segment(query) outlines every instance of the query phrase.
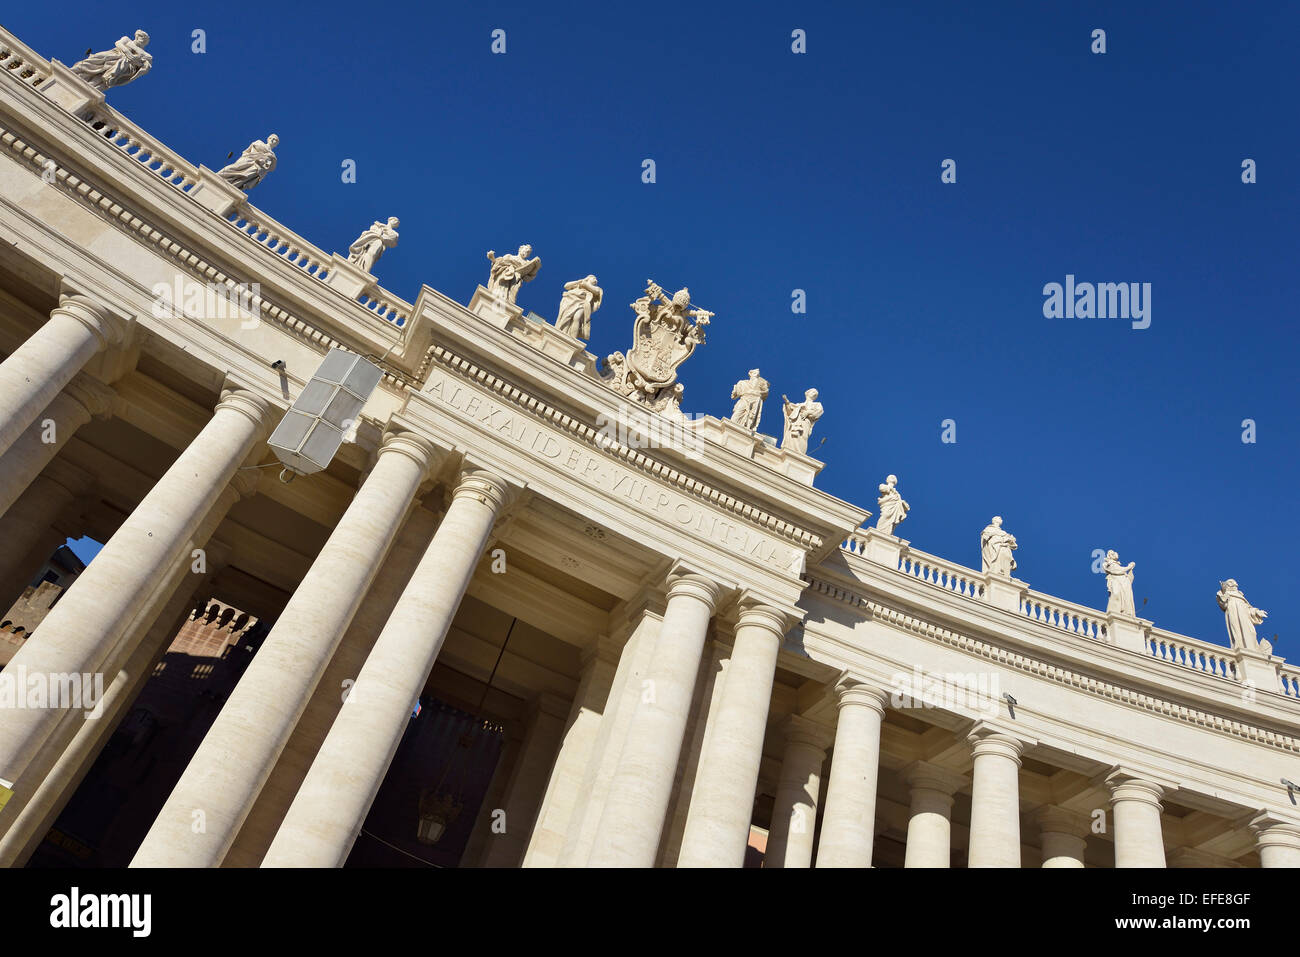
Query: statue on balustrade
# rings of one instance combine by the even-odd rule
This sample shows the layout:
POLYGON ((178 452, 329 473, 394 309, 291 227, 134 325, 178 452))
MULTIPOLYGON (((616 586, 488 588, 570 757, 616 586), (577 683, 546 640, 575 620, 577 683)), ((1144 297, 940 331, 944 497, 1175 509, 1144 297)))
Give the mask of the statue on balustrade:
POLYGON ((892 535, 899 524, 906 519, 910 507, 908 503, 902 499, 901 495, 896 488, 897 476, 891 474, 887 477, 886 481, 878 486, 878 504, 879 510, 877 522, 875 527, 879 530, 892 535))
POLYGON ((348 259, 367 273, 371 272, 376 262, 386 250, 396 246, 399 236, 396 228, 401 224, 397 217, 390 217, 386 224, 376 221, 349 247, 348 259))
POLYGON ((705 339, 705 329, 714 313, 691 306, 689 289, 679 289, 669 300, 661 286, 648 279, 646 294, 630 305, 636 314, 633 333, 633 345, 626 355, 616 352, 606 357, 604 364, 611 376, 606 383, 618 393, 655 412, 677 416, 684 387, 677 380, 677 369, 705 339))
POLYGON ((1255 626, 1261 624, 1268 613, 1252 606, 1241 591, 1233 578, 1220 583, 1220 589, 1216 596, 1219 607, 1224 611, 1231 644, 1234 649, 1264 650, 1266 654, 1271 654, 1272 648, 1271 643, 1257 639, 1255 626))
POLYGON ((1012 571, 1017 568, 1017 563, 1012 553, 1018 546, 1015 536, 1002 529, 1002 517, 994 516, 989 525, 981 532, 982 571, 1009 578, 1012 571))
POLYGON ((769 393, 769 383, 760 376, 760 369, 751 369, 748 374, 748 378, 737 383, 733 388, 731 398, 736 400, 730 419, 741 427, 756 432, 761 420, 762 403, 769 393))
POLYGON ((1116 550, 1108 550, 1102 568, 1107 577, 1107 587, 1109 595, 1106 613, 1117 613, 1136 618, 1136 613, 1132 585, 1135 562, 1130 562, 1127 566, 1121 565, 1116 550))
POLYGON ((492 294, 510 303, 515 303, 521 285, 534 279, 540 269, 541 263, 540 257, 530 259, 532 252, 531 245, 526 244, 519 247, 518 254, 506 254, 498 258, 493 251, 489 250, 486 255, 491 264, 487 289, 492 294))
POLYGON ((823 407, 817 400, 819 392, 815 389, 807 389, 804 402, 793 403, 783 394, 783 410, 785 417, 785 427, 781 448, 803 454, 807 453, 809 438, 814 425, 823 415, 823 407))
POLYGON ((597 284, 597 277, 589 274, 586 278, 565 283, 555 326, 557 331, 584 341, 590 339, 590 323, 592 314, 600 307, 603 297, 603 292, 597 284))
POLYGON ((237 160, 218 171, 217 175, 239 189, 248 190, 258 185, 276 166, 277 160, 274 150, 279 145, 279 137, 275 134, 270 134, 266 141, 256 140, 251 143, 237 160))
POLYGON ((105 91, 110 88, 127 84, 149 72, 152 65, 152 56, 144 50, 150 39, 145 30, 137 30, 133 38, 121 37, 111 50, 93 54, 73 65, 71 71, 99 91, 105 91))

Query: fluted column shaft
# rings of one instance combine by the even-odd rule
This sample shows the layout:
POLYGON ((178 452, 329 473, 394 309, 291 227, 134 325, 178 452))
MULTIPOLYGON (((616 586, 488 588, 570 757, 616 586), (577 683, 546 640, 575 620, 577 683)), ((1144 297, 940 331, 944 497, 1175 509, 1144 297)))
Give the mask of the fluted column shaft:
POLYGON ((756 602, 744 603, 736 625, 734 643, 720 696, 708 716, 705 747, 698 764, 677 867, 743 867, 750 827, 778 653, 786 625, 786 617, 779 609, 756 602))
POLYGON ((63 299, 47 321, 0 365, 0 455, 7 451, 89 359, 106 346, 120 342, 125 334, 125 324, 87 297, 72 296, 63 299))
POLYGON ((764 863, 765 868, 808 868, 812 866, 816 818, 829 734, 811 722, 792 715, 785 730, 785 745, 764 863))
POLYGON ((395 537, 436 454, 431 444, 410 432, 398 432, 387 435, 372 469, 264 641, 181 776, 132 861, 131 867, 218 867, 268 777, 395 537), (202 827, 195 827, 196 816, 201 816, 202 827))
POLYGON ((717 584, 699 575, 684 574, 671 578, 665 612, 642 692, 633 713, 605 803, 588 863, 592 866, 653 867, 689 716, 693 691, 709 624, 718 595, 717 584))
POLYGON ((423 689, 491 533, 493 525, 511 491, 501 478, 476 470, 463 475, 448 510, 411 579, 380 634, 302 784, 262 862, 263 867, 340 867, 347 858, 396 750, 414 704, 423 689))
POLYGON ((873 853, 877 784, 880 755, 880 734, 888 695, 886 691, 847 677, 836 686, 839 707, 828 789, 816 862, 816 867, 870 867, 873 853))
POLYGON ((969 782, 966 778, 940 767, 923 762, 916 762, 905 770, 904 777, 910 788, 910 812, 906 843, 904 868, 947 868, 951 866, 951 812, 955 792, 969 782))
POLYGON ((1023 742, 1013 736, 995 731, 980 730, 971 735, 973 759, 971 814, 968 853, 968 867, 990 867, 1017 868, 1021 865, 1018 777, 1023 742))
POLYGON ((0 458, 0 514, 4 514, 65 445, 70 437, 95 415, 104 415, 111 410, 112 390, 86 377, 81 377, 70 384, 68 388, 58 394, 0 458))
MULTIPOLYGON (((13 658, 7 671, 23 666, 28 674, 88 674, 97 671, 176 560, 256 442, 265 437, 270 420, 268 403, 248 391, 236 390, 225 394, 212 419, 149 492, 13 658)), ((0 779, 19 779, 35 753, 68 709, 56 708, 17 708, 0 711, 0 779)))
POLYGON ((1159 784, 1118 771, 1106 780, 1111 792, 1111 801, 1114 826, 1115 864, 1116 868, 1149 867, 1164 868, 1166 864, 1161 822, 1163 788, 1159 784))

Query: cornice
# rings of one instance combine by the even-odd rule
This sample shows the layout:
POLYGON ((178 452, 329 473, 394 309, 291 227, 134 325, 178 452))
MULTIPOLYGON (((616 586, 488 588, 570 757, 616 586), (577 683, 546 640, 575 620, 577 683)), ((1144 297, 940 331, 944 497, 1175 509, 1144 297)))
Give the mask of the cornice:
POLYGON ((1072 668, 1050 663, 1032 655, 1007 649, 987 640, 980 639, 927 621, 913 614, 855 594, 844 588, 813 578, 809 583, 812 590, 865 612, 868 618, 886 623, 920 636, 1034 676, 1059 683, 1127 706, 1137 708, 1286 752, 1300 753, 1300 738, 1275 732, 1256 724, 1227 718, 1202 709, 1181 704, 1169 698, 1123 686, 1115 682, 1090 676, 1072 668))

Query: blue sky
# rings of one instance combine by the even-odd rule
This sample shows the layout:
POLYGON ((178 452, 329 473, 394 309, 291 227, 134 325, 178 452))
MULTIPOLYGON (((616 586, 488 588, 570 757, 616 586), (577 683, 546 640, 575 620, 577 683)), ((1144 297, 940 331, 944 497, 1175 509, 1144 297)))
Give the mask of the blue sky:
POLYGON ((629 346, 631 303, 650 277, 716 312, 707 342, 681 369, 687 412, 728 413, 730 386, 757 364, 777 395, 817 387, 827 411, 811 442, 827 464, 817 486, 875 511, 876 485, 892 471, 913 511, 898 532, 917 547, 978 568, 978 533, 996 512, 1020 541, 1018 574, 1038 590, 1104 608, 1105 582, 1091 570, 1093 548, 1114 548, 1135 563, 1139 611, 1162 627, 1222 642, 1225 624, 1213 598, 1220 579, 1235 577, 1253 603, 1271 612, 1260 635, 1281 634, 1277 652, 1300 661, 1294 641, 1297 443, 1296 184, 1296 4, 930 3, 364 5, 323 3, 266 5, 233 20, 218 4, 17 6, 4 12, 5 25, 43 54, 70 62, 140 26, 152 33, 153 73, 111 93, 109 102, 192 161, 217 168, 252 139, 280 134, 279 168, 251 194, 253 203, 325 249, 342 251, 374 218, 401 217, 401 242, 375 269, 385 287, 411 301, 424 282, 464 303, 487 274, 484 252, 532 243, 544 264, 519 304, 553 318, 563 282, 595 272, 606 292, 590 348, 599 355, 629 346), (1151 328, 1136 331, 1120 319, 1045 319, 1042 286, 1070 274, 1079 281, 1151 283, 1151 328), (807 291, 807 315, 790 312, 792 289, 807 291), (939 182, 943 159, 957 160, 957 183, 939 182), (1258 183, 1241 183, 1242 159, 1256 160, 1258 183), (1106 30, 1107 53, 1090 53, 1093 29, 1106 30), (792 30, 806 30, 807 54, 791 53, 792 30), (506 30, 506 54, 489 52, 495 28, 506 30), (193 29, 206 30, 207 53, 191 53, 193 29), (358 182, 341 183, 343 160, 356 160, 358 182), (956 420, 957 442, 941 443, 942 420, 956 420), (656 161, 656 183, 641 182, 643 159, 656 161), (1256 421, 1257 443, 1241 442, 1246 418, 1256 421))

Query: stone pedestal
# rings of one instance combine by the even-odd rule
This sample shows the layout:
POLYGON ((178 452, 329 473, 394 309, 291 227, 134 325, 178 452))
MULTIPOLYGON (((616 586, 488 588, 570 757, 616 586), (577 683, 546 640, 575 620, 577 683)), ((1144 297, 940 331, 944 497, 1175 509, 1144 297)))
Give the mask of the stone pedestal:
POLYGON ((1008 576, 1001 576, 990 572, 985 574, 985 599, 987 603, 995 607, 1017 613, 1021 611, 1024 598, 1028 587, 1026 583, 1008 576))
POLYGON ((1141 619, 1115 613, 1110 613, 1106 616, 1107 642, 1117 647, 1144 654, 1148 652, 1146 637, 1152 625, 1151 621, 1141 619))
POLYGON ((105 101, 105 92, 97 89, 72 72, 71 68, 55 58, 50 61, 51 74, 38 88, 48 98, 75 116, 81 117, 92 109, 102 106, 105 101))
POLYGON ((223 219, 229 219, 231 214, 246 201, 246 194, 220 177, 216 173, 205 166, 200 165, 198 181, 191 189, 188 195, 223 219))
POLYGON ((1257 651, 1238 649, 1236 653, 1236 667, 1238 680, 1247 683, 1260 690, 1274 692, 1281 692, 1280 666, 1283 660, 1279 657, 1266 654, 1261 650, 1257 651))
POLYGON ((329 262, 325 284, 337 289, 347 298, 355 301, 366 291, 376 284, 375 278, 369 273, 339 254, 333 253, 329 262))
POLYGON ((863 533, 864 540, 863 555, 869 560, 893 569, 898 569, 905 550, 910 543, 907 541, 874 528, 866 528, 863 533))

